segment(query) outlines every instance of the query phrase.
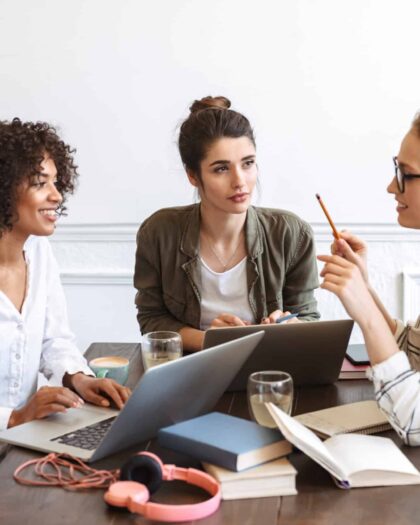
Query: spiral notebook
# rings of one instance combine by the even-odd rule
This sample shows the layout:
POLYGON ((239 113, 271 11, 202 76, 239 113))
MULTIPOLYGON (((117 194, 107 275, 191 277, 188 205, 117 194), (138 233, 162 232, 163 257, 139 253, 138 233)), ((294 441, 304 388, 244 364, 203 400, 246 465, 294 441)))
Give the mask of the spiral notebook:
POLYGON ((343 405, 299 415, 294 418, 304 425, 312 430, 321 438, 327 438, 337 434, 350 433, 372 434, 382 432, 391 428, 386 416, 379 409, 375 400, 367 400, 343 405))

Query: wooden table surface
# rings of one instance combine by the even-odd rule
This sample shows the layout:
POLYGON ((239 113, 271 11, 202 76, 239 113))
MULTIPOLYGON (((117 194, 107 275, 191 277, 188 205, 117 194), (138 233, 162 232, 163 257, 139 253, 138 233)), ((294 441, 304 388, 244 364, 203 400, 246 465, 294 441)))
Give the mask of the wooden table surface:
MULTIPOLYGON (((300 452, 294 452, 289 458, 298 471, 297 480, 298 495, 222 502, 220 509, 210 517, 196 522, 205 525, 242 525, 353 524, 410 525, 420 523, 420 489, 418 485, 395 487, 351 489, 346 491, 338 489, 326 471, 300 452)), ((118 511, 108 508, 104 502, 102 489, 74 493, 57 488, 43 488, 22 486, 15 483, 12 476, 16 467, 26 460, 41 456, 41 454, 18 447, 7 447, 0 458, 0 525, 95 524, 147 524, 152 522, 127 511, 118 511)), ((295 391, 293 415, 341 404, 373 398, 372 385, 366 380, 339 381, 329 386, 299 388, 295 391)), ((130 358, 130 373, 128 384, 133 387, 142 373, 139 345, 127 344, 105 344, 96 343, 90 346, 86 355, 89 359, 102 355, 124 355, 130 358)), ((180 482, 166 482, 153 498, 155 502, 176 503, 198 502, 204 498, 199 490, 180 482)), ((222 397, 215 409, 241 417, 249 418, 245 393, 228 393, 222 397)), ((175 463, 181 466, 199 467, 199 462, 175 452, 160 448, 156 441, 139 444, 138 450, 147 449, 159 454, 165 463, 175 463)), ((403 446, 394 432, 390 431, 382 434, 392 438, 415 465, 420 469, 420 449, 403 446)), ((129 453, 121 453, 99 462, 98 466, 106 468, 118 468, 129 453)))

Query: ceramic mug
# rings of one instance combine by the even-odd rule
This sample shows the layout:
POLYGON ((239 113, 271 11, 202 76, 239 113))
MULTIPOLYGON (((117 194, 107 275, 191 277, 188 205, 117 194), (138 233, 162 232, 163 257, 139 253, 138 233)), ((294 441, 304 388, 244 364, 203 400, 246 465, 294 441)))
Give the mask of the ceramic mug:
POLYGON ((98 378, 109 378, 114 380, 123 386, 128 379, 129 367, 129 361, 127 358, 120 356, 105 356, 93 359, 89 362, 89 366, 98 378))

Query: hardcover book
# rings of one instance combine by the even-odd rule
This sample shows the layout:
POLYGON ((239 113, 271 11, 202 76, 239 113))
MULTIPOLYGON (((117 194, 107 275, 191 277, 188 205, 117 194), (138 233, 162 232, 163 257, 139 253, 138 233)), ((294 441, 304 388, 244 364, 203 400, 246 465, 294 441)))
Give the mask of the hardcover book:
POLYGON ((343 362, 339 376, 339 379, 345 379, 343 380, 354 379, 366 379, 366 371, 369 367, 369 365, 355 365, 350 362, 347 358, 344 358, 343 362))
POLYGON ((192 456, 202 461, 214 464, 235 471, 240 471, 283 456, 291 452, 291 446, 278 429, 271 429, 260 426, 254 422, 218 412, 214 412, 161 429, 158 433, 158 440, 161 445, 192 456))
POLYGON ((203 468, 210 474, 218 480, 221 485, 222 495, 223 500, 258 498, 278 496, 294 495, 297 494, 296 487, 296 477, 297 471, 289 461, 285 458, 281 458, 240 472, 234 472, 212 464, 207 463, 203 463, 203 468))

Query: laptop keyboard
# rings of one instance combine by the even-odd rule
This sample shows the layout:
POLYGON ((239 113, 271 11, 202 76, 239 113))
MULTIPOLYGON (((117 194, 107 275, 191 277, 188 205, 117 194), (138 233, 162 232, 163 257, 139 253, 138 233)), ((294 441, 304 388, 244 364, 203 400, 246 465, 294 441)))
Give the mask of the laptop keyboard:
POLYGON ((51 439, 51 441, 57 441, 60 443, 88 450, 95 450, 98 446, 109 429, 111 425, 116 418, 116 416, 111 418, 103 420, 97 423, 90 425, 69 433, 64 434, 55 438, 51 439))

